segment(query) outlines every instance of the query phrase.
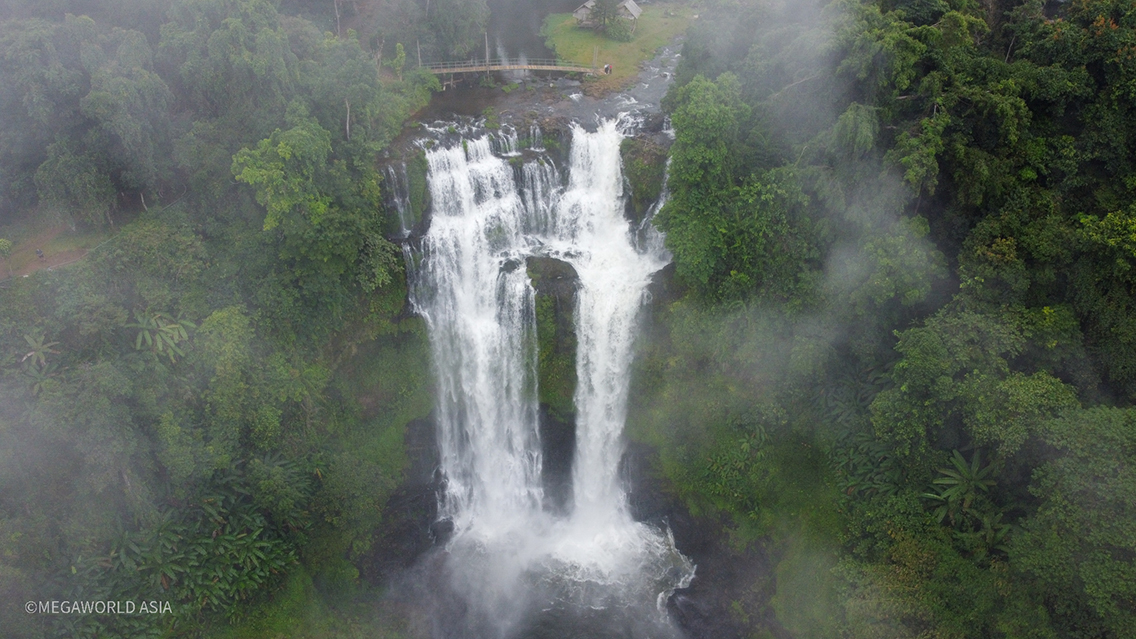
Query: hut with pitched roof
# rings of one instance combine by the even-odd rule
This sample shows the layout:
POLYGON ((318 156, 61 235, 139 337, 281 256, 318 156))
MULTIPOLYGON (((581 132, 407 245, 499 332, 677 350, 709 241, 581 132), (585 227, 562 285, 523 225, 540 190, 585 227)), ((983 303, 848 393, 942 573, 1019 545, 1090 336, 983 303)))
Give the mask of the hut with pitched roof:
MULTIPOLYGON (((596 0, 589 0, 574 10, 573 15, 577 20, 578 25, 584 27, 595 27, 600 26, 597 21, 592 19, 592 11, 596 4, 596 0)), ((642 9, 636 4, 634 0, 622 0, 618 6, 617 11, 617 16, 624 19, 628 19, 634 21, 642 14, 642 9)))

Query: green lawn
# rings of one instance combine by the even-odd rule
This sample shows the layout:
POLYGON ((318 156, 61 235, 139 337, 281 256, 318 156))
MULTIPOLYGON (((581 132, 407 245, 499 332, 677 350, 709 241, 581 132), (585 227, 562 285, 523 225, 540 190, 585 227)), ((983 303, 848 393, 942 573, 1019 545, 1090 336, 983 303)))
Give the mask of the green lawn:
POLYGON ((542 29, 547 45, 563 60, 589 65, 593 64, 594 52, 598 46, 597 65, 613 64, 614 70, 610 76, 601 76, 596 83, 600 89, 615 89, 637 74, 640 64, 653 56, 657 49, 671 42, 675 37, 684 32, 693 19, 694 9, 689 5, 677 3, 660 3, 644 7, 631 42, 617 42, 589 29, 579 28, 571 14, 551 14, 545 19, 542 29))
POLYGON ((51 266, 74 262, 84 256, 87 251, 105 241, 111 235, 106 230, 76 231, 65 225, 50 226, 44 224, 33 227, 16 228, 7 226, 0 235, 14 242, 12 253, 7 263, 0 259, 0 280, 6 279, 10 270, 13 275, 25 273, 40 267, 51 266), (43 250, 48 260, 41 263, 34 252, 36 248, 43 250))

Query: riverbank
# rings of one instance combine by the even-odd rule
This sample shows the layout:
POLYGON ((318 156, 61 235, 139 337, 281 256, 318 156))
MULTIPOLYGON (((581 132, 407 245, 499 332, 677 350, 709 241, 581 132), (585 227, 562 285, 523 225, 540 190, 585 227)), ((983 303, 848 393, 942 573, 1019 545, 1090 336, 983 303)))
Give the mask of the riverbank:
POLYGON ((632 41, 619 42, 591 29, 581 28, 571 13, 550 14, 545 18, 541 31, 547 46, 562 60, 588 65, 595 63, 599 66, 612 65, 612 73, 591 79, 583 84, 587 95, 598 97, 627 86, 639 75, 642 64, 655 56, 659 50, 685 32, 697 15, 694 8, 685 3, 669 2, 644 5, 642 14, 636 23, 632 41))

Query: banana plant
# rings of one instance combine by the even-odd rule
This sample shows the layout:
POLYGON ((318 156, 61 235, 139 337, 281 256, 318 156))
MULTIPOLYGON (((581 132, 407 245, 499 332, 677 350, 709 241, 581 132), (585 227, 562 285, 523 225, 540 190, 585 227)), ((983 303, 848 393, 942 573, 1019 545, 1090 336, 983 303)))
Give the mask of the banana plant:
POLYGON ((833 460, 840 490, 849 497, 882 495, 887 496, 895 494, 902 482, 902 471, 891 450, 887 445, 877 440, 869 433, 862 432, 844 439, 843 445, 837 447, 833 454, 833 460))
POLYGON ((42 368, 47 367, 47 360, 46 356, 49 354, 57 354, 60 352, 51 348, 59 344, 57 341, 45 343, 45 335, 41 332, 34 335, 24 335, 24 338, 28 344, 31 350, 22 357, 21 363, 28 361, 30 359, 33 366, 37 365, 42 368))
POLYGON ((976 533, 979 544, 976 553, 976 558, 980 560, 984 558, 993 551, 1008 552, 1007 539, 1012 529, 1010 524, 1002 522, 1003 513, 985 513, 980 519, 981 529, 976 533))
POLYGON ((148 349, 157 356, 167 355, 171 363, 176 363, 177 358, 185 355, 179 344, 188 340, 188 331, 196 327, 187 320, 175 319, 164 313, 147 311, 141 312, 136 310, 134 313, 136 322, 126 324, 126 328, 134 328, 138 329, 135 346, 136 350, 148 349))
POLYGON ((955 449, 951 459, 952 467, 939 469, 940 478, 933 480, 937 493, 923 493, 923 497, 937 504, 934 515, 941 524, 948 517, 953 527, 963 523, 966 516, 981 517, 975 510, 975 503, 981 493, 987 493, 997 483, 988 477, 993 469, 993 465, 981 466, 981 452, 976 452, 969 464, 959 451, 955 449))
POLYGON ((42 367, 34 366, 27 367, 23 374, 28 377, 31 384, 30 389, 33 396, 39 396, 43 391, 48 380, 56 376, 58 364, 53 362, 42 367))

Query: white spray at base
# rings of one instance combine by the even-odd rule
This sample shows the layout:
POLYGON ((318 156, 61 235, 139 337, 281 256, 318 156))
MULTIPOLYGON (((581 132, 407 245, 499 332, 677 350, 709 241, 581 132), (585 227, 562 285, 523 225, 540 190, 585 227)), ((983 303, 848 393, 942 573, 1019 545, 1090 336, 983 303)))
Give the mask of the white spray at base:
POLYGON ((623 137, 612 120, 593 133, 574 126, 566 189, 552 160, 542 156, 517 170, 496 154, 489 135, 427 152, 433 215, 418 260, 411 260, 412 302, 428 323, 439 384, 439 446, 446 483, 439 514, 454 521, 454 534, 447 547, 454 563, 456 587, 493 619, 499 635, 505 636, 535 607, 547 610, 557 607, 648 609, 659 630, 667 627, 663 605, 672 591, 689 583, 694 567, 674 547, 670 532, 632 520, 619 476, 636 322, 652 277, 669 259, 657 241, 637 250, 634 232, 625 217, 619 147, 623 137), (579 278, 575 321, 577 337, 576 451, 573 463, 573 503, 566 517, 544 511, 537 392, 534 292, 525 268, 526 256, 551 256, 572 264, 579 278))

